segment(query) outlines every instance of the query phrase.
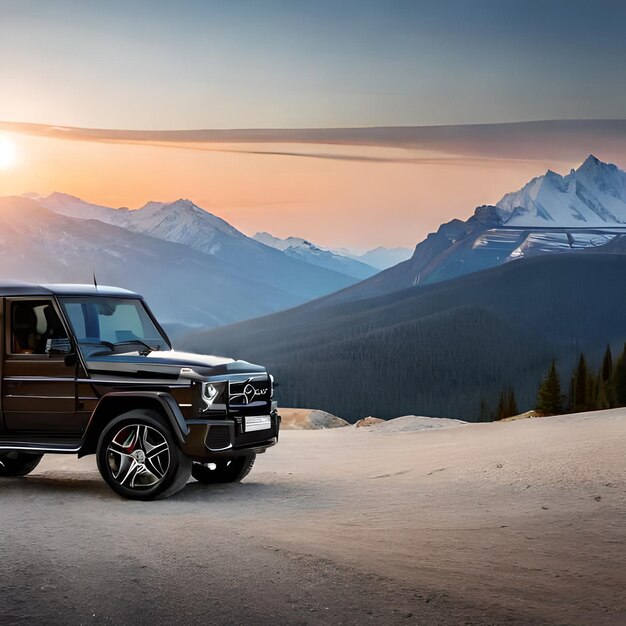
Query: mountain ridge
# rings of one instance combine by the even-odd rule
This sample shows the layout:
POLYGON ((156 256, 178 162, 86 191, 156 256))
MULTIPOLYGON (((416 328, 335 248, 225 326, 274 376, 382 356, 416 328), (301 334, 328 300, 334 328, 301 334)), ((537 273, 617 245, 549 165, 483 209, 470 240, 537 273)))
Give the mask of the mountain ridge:
POLYGON ((576 252, 586 249, 601 250, 616 237, 626 233, 626 173, 613 164, 606 164, 591 155, 576 169, 565 177, 551 171, 534 178, 516 192, 506 193, 498 204, 478 206, 466 221, 456 218, 443 224, 433 233, 417 244, 411 258, 372 277, 324 298, 337 301, 367 298, 415 286, 421 286, 451 279, 524 258, 543 254, 576 252), (588 215, 597 217, 593 222, 570 219, 572 213, 567 204, 570 194, 574 194, 578 203, 587 202, 588 215), (601 220, 600 199, 611 198, 611 221, 601 220), (555 221, 554 216, 564 218, 565 224, 555 221), (545 206, 541 203, 546 197, 552 204, 545 206), (527 202, 530 208, 518 206, 520 202, 527 202))
POLYGON ((257 241, 291 256, 319 266, 346 274, 360 280, 371 276, 377 273, 378 269, 348 256, 339 254, 313 243, 306 239, 292 236, 282 239, 267 232, 258 232, 252 237, 257 241))
POLYGON ((0 237, 4 252, 0 267, 0 277, 40 282, 85 282, 91 280, 92 271, 96 272, 100 281, 127 287, 144 294, 163 320, 193 325, 216 326, 290 307, 354 283, 354 278, 289 257, 247 237, 223 221, 186 200, 163 204, 153 203, 145 210, 114 209, 85 202, 73 196, 57 193, 44 198, 0 197, 0 237), (164 297, 164 286, 178 295, 174 297, 164 297))
POLYGON ((577 169, 572 169, 569 174, 563 176, 549 169, 544 175, 534 178, 517 191, 508 193, 495 205, 499 209, 502 225, 526 227, 555 225, 561 227, 622 225, 626 223, 626 173, 613 164, 604 163, 591 153, 577 169))
POLYGON ((81 219, 87 217, 98 220, 163 240, 186 245, 202 253, 218 257, 230 266, 248 274, 255 281, 271 284, 295 295, 303 300, 310 299, 354 283, 357 279, 331 268, 315 267, 301 259, 289 257, 250 238, 221 218, 203 209, 190 200, 182 199, 164 203, 151 201, 139 209, 130 210, 125 208, 117 209, 91 204, 73 196, 57 193, 42 199, 42 204, 53 211, 81 219))

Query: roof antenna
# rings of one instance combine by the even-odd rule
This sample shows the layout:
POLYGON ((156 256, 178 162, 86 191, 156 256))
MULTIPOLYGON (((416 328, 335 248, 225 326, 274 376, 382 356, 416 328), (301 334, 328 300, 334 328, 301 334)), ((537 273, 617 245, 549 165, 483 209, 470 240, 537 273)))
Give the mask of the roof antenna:
POLYGON ((93 283, 96 290, 97 292, 98 286, 96 278, 95 272, 93 272, 93 283))

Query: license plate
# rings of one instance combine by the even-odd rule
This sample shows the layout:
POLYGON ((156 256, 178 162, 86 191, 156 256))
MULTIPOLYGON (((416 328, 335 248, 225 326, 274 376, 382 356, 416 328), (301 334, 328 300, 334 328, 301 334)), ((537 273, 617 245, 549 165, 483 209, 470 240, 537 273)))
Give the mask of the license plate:
POLYGON ((271 428, 271 416, 245 416, 245 432, 250 432, 264 430, 271 428))

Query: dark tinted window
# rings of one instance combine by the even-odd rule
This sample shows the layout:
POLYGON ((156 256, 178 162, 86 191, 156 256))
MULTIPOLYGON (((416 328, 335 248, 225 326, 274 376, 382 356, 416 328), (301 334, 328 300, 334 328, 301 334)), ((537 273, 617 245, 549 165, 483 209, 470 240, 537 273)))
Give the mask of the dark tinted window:
POLYGON ((12 334, 11 349, 12 354, 52 354, 56 352, 67 352, 69 343, 67 335, 59 317, 51 301, 13 301, 11 305, 11 330, 12 334))

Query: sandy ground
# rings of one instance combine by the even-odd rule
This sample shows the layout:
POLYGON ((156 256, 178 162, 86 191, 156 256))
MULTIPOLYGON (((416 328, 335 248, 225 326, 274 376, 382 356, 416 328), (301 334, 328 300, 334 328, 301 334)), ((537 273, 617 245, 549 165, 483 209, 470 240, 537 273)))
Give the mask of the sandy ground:
POLYGON ((171 500, 144 504, 120 500, 103 485, 90 458, 78 462, 72 457, 46 457, 33 476, 0 482, 0 623, 136 623, 238 623, 357 624, 626 624, 626 411, 616 410, 589 414, 402 432, 350 428, 285 432, 278 446, 259 458, 252 474, 240 485, 205 487, 193 482, 171 500))

